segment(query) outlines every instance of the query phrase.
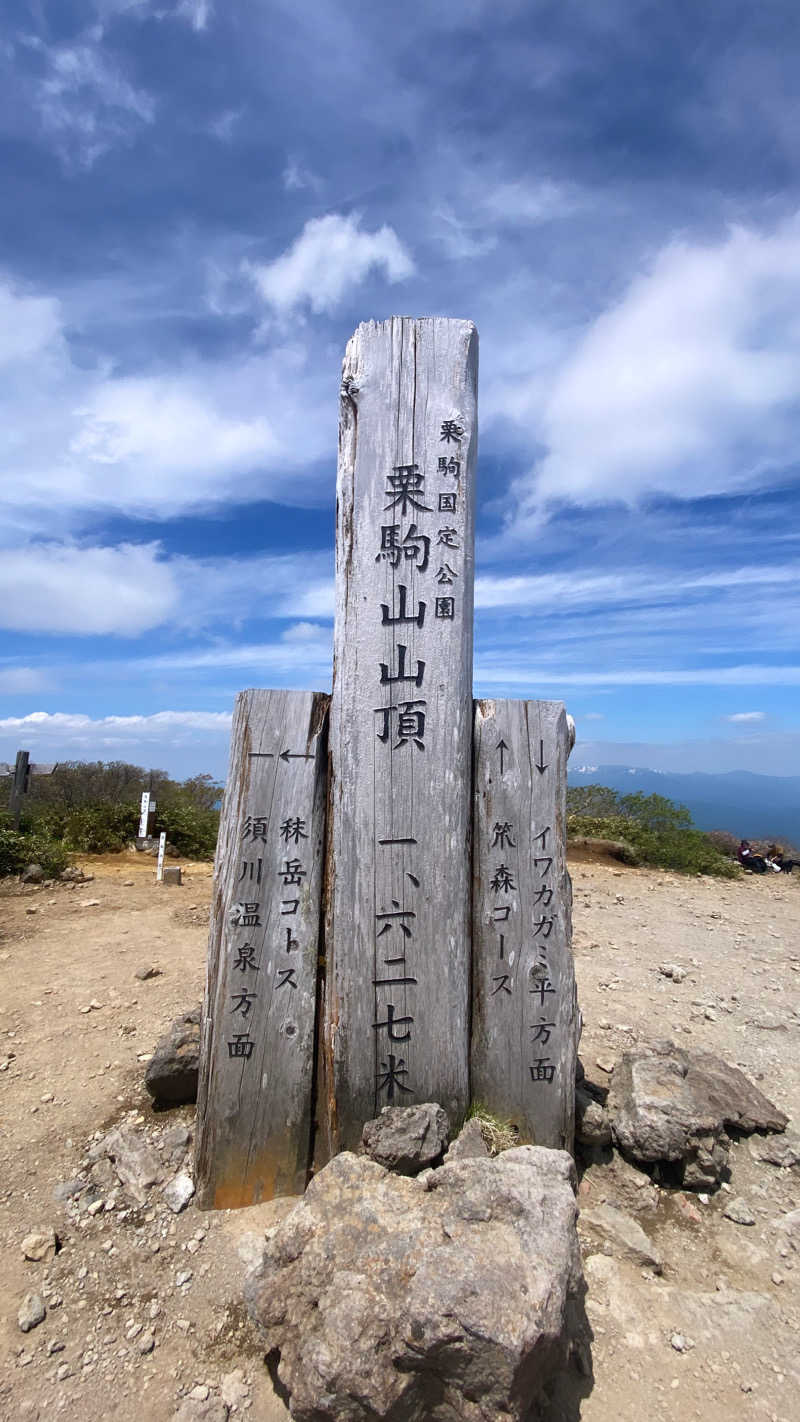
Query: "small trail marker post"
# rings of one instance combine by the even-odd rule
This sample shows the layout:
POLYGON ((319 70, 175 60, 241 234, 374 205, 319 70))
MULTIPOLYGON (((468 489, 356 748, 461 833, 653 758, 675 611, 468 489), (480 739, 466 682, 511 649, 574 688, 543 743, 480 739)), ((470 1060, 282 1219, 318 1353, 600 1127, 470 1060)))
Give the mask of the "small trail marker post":
POLYGON ((163 878, 164 862, 166 842, 166 833, 162 831, 159 837, 159 845, 157 863, 156 878, 157 882, 161 882, 163 878))
POLYGON ((337 591, 330 748, 331 872, 328 884, 325 998, 322 1047, 330 1151, 358 1146, 363 1124, 385 1105, 437 1100, 458 1120, 468 1106, 469 872, 475 463, 477 440, 477 334, 472 323, 456 320, 395 318, 360 325, 347 347, 342 380, 337 499, 337 591))
POLYGON ((523 1140, 554 1148, 572 1149, 574 1129, 574 1081, 580 1028, 571 945, 571 888, 566 865, 566 780, 572 730, 561 702, 486 700, 475 702, 473 860, 473 1010, 471 1064, 473 1097, 491 1112, 516 1124, 523 1140))
POLYGON ((309 1163, 324 826, 326 733, 329 697, 318 693, 252 689, 237 696, 232 732, 229 773, 224 797, 215 867, 206 991, 203 1019, 196 1158, 198 1204, 205 1208, 232 1208, 304 1190, 309 1163))

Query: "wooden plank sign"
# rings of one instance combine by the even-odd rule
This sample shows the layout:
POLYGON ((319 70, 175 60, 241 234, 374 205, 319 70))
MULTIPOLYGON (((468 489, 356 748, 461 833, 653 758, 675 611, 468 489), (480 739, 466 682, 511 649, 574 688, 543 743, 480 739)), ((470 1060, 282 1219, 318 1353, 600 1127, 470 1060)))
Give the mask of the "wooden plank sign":
POLYGON ((473 1098, 493 1113, 516 1124, 523 1140, 545 1146, 573 1150, 575 1070, 580 1027, 571 944, 571 886, 566 865, 566 767, 573 734, 562 703, 557 702, 487 700, 475 702, 473 894, 473 1024, 471 1062, 473 1098))
POLYGON ((324 825, 326 730, 329 696, 308 692, 249 690, 238 695, 233 722, 229 775, 223 805, 215 866, 207 982, 203 1019, 196 1155, 197 1197, 202 1208, 226 1208, 246 1205, 305 1189, 309 1158, 324 825))
POLYGON ((395 318, 361 325, 348 344, 343 371, 337 499, 337 592, 330 758, 330 837, 324 1022, 322 1038, 323 1112, 329 1114, 329 1152, 358 1145, 363 1124, 385 1105, 437 1100, 458 1120, 468 1105, 469 875, 474 493, 477 434, 477 333, 469 321, 395 318))

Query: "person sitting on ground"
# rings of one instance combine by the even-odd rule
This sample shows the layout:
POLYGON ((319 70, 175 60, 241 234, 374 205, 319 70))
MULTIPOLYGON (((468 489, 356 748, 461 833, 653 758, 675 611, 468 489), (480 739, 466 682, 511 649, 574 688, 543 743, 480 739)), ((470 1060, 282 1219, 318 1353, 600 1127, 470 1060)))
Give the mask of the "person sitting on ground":
POLYGON ((791 873, 794 867, 800 864, 800 861, 792 859, 786 859, 783 849, 780 845, 775 844, 771 844, 768 849, 766 855, 767 863, 773 868, 785 873, 791 873))
POLYGON ((749 841, 742 839, 737 853, 739 861, 742 867, 757 873, 763 873, 767 871, 767 865, 766 860, 760 855, 755 854, 752 849, 749 841))

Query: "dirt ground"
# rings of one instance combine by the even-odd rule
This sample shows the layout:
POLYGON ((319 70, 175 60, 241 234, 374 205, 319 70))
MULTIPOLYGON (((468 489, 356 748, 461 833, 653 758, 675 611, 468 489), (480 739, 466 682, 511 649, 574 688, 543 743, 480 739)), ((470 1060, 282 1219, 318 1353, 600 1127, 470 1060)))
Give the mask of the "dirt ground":
MULTIPOLYGON (((110 1187, 92 1212, 63 1198, 98 1135, 122 1120, 146 1125, 172 1174, 192 1157, 175 1125, 193 1129, 191 1109, 154 1115, 143 1087, 144 1064, 171 1018, 199 1002, 203 985, 211 867, 184 863, 182 887, 156 885, 152 860, 129 854, 82 860, 92 883, 24 888, 9 880, 0 886, 0 1127, 4 1162, 0 1188, 0 1418, 167 1422, 188 1395, 197 1415, 222 1397, 233 1414, 270 1422, 288 1415, 274 1393, 240 1301, 242 1280, 259 1231, 286 1208, 286 1202, 233 1213, 202 1214, 193 1205, 174 1216, 156 1190, 143 1208, 110 1187), (51 1228, 59 1238, 54 1260, 25 1260, 21 1241, 33 1231, 51 1228), (16 1322, 23 1295, 39 1291, 48 1309, 43 1323, 24 1334, 16 1322), (159 975, 141 981, 136 971, 153 966, 159 975)), ((554 1403, 552 1422, 579 1416, 583 1422, 661 1422, 676 1416, 793 1422, 800 1411, 800 1230, 780 1221, 800 1205, 800 1170, 782 1170, 757 1160, 747 1140, 732 1146, 730 1187, 708 1197, 682 1199, 617 1161, 587 1168, 579 1188, 582 1208, 615 1201, 637 1218, 664 1260, 661 1275, 601 1246, 583 1231, 595 1383, 578 1408, 554 1403), (756 1222, 748 1227, 723 1218, 723 1210, 737 1195, 745 1197, 756 1222)), ((725 882, 626 868, 585 859, 572 863, 576 962, 584 1031, 580 1052, 589 1078, 603 1083, 620 1052, 642 1038, 659 1036, 715 1052, 743 1069, 797 1125, 800 1118, 800 875, 725 882), (664 962, 688 970, 680 983, 658 972, 664 962)))

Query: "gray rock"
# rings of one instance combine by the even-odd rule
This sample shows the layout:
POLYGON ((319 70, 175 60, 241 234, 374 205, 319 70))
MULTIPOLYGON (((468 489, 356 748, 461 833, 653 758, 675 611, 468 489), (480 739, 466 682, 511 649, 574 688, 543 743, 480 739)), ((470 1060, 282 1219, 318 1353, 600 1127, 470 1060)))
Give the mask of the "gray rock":
POLYGON ((607 1112, 601 1104, 583 1087, 577 1086, 575 1096, 575 1138, 579 1144, 593 1148, 600 1148, 610 1144, 612 1136, 611 1125, 607 1112))
POLYGON ((229 1415, 229 1408, 221 1399, 209 1397, 203 1401, 197 1398, 187 1397, 173 1416, 173 1422, 227 1422, 229 1415))
POLYGON ((290 1411, 297 1422, 375 1422, 379 1419, 476 1422, 523 1418, 548 1382, 564 1367, 583 1289, 575 1222, 575 1167, 567 1153, 528 1146, 508 1150, 495 1159, 466 1159, 449 1163, 417 1180, 388 1172, 372 1160, 343 1152, 313 1179, 303 1199, 266 1239, 262 1266, 247 1280, 248 1308, 277 1364, 278 1377, 291 1396, 290 1411))
POLYGON ((470 1118, 465 1124, 446 1152, 443 1162, 448 1163, 455 1160, 478 1158, 488 1158, 490 1153, 484 1140, 480 1122, 474 1118, 470 1118))
POLYGON ((167 1033, 160 1039, 146 1069, 145 1085, 156 1107, 170 1107, 194 1103, 197 1097, 199 1062, 201 1008, 197 1007, 175 1019, 167 1033))
POLYGON ((96 1148, 98 1155, 106 1155, 112 1162, 119 1180, 131 1196, 140 1204, 146 1203, 149 1189, 162 1180, 163 1174, 160 1163, 145 1138, 130 1127, 120 1127, 107 1134, 96 1148))
POLYGON ((87 1181, 77 1176, 72 1179, 58 1184, 53 1188, 53 1199, 60 1203, 65 1203, 81 1194, 87 1187, 87 1181))
POLYGON ((134 976, 138 981, 147 981, 162 975, 162 969, 154 965, 145 965, 135 971, 134 976))
POLYGON ((164 1198, 171 1211, 177 1214, 187 1207, 195 1192, 194 1182, 185 1172, 176 1176, 165 1185, 162 1192, 164 1198))
POLYGON ((755 1216, 748 1202, 742 1197, 735 1197, 726 1207, 723 1212, 724 1217, 739 1225, 750 1226, 756 1224, 755 1216))
POLYGON ((660 1274, 663 1267, 661 1256, 637 1221, 622 1211, 608 1204, 602 1204, 592 1208, 581 1211, 579 1223, 582 1232, 587 1231, 600 1239, 610 1247, 610 1251, 618 1257, 629 1259, 638 1265, 652 1268, 654 1272, 660 1274))
POLYGON ((20 876, 20 882, 23 884, 39 884, 43 882, 45 878, 45 872, 42 866, 37 863, 30 863, 25 867, 20 876))
POLYGON ((365 1153, 373 1160, 386 1168, 405 1175, 414 1175, 440 1159, 447 1144, 450 1123, 445 1112, 437 1103, 422 1103, 411 1107, 384 1107, 379 1117, 364 1124, 362 1142, 365 1153))
POLYGON ((58 1244, 56 1233, 51 1227, 45 1226, 26 1235, 22 1241, 21 1248, 23 1256, 26 1260, 36 1262, 51 1262, 57 1252, 58 1244))
POLYGON ((25 1294, 17 1316, 18 1325, 22 1332, 27 1333, 40 1324, 46 1318, 46 1310, 44 1302, 40 1294, 34 1292, 30 1292, 25 1294))
POLYGON ((749 1144, 751 1154, 755 1159, 780 1168, 793 1168, 800 1165, 800 1137, 786 1134, 766 1137, 756 1136, 752 1137, 749 1144))
POLYGON ((691 1053, 666 1040, 641 1045, 623 1055, 614 1072, 607 1105, 615 1142, 621 1151, 638 1161, 677 1163, 685 1186, 702 1189, 719 1183, 727 1165, 728 1141, 726 1127, 741 1133, 784 1130, 788 1119, 738 1070, 708 1052, 691 1053))

